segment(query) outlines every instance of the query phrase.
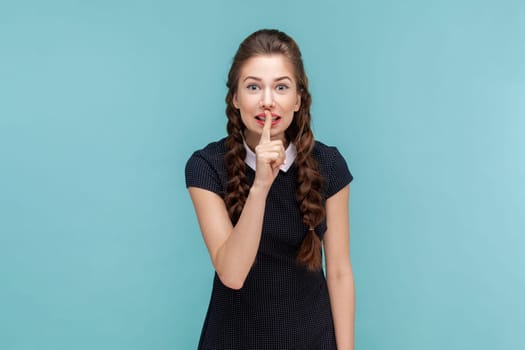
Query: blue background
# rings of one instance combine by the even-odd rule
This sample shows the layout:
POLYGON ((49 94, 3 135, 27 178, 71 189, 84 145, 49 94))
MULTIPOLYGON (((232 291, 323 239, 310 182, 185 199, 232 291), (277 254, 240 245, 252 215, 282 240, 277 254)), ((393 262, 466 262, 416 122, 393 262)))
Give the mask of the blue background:
POLYGON ((210 295, 213 272, 184 183, 184 164, 193 151, 225 135, 224 97, 227 70, 239 42, 259 28, 280 28, 294 37, 301 45, 314 99, 313 112, 315 137, 340 149, 355 177, 351 192, 351 251, 357 291, 356 349, 525 349, 525 307, 524 240, 525 186, 525 6, 522 1, 441 0, 413 1, 370 0, 309 2, 305 1, 49 1, 1 2, 0 11, 0 348, 4 350, 41 349, 195 349, 210 295))

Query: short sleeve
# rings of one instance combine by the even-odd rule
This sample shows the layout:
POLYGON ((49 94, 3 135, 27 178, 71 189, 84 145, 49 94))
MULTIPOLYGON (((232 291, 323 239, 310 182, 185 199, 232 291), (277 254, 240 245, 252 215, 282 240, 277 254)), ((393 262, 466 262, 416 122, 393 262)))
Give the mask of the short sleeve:
POLYGON ((222 196, 224 193, 219 174, 210 162, 197 150, 189 159, 186 164, 185 171, 186 187, 196 187, 211 191, 222 196))
POLYGON ((338 192, 347 185, 353 180, 353 176, 350 171, 344 158, 341 154, 336 147, 330 147, 331 151, 332 151, 330 155, 331 157, 329 165, 329 173, 327 179, 326 189, 326 193, 327 199, 338 192))

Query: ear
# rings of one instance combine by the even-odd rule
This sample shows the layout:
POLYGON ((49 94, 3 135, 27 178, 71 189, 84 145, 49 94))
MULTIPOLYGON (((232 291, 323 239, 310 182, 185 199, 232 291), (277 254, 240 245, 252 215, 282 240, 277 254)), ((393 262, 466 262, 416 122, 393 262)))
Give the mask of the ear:
POLYGON ((301 95, 299 94, 297 94, 297 101, 295 105, 294 110, 296 112, 300 109, 301 103, 301 95))
POLYGON ((233 104, 236 109, 240 109, 238 105, 237 96, 237 94, 234 94, 233 97, 232 102, 233 100, 233 104))

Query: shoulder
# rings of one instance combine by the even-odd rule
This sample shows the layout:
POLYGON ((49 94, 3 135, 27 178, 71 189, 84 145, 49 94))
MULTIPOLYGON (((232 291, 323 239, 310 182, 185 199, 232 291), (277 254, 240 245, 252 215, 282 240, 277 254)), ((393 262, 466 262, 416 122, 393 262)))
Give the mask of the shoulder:
POLYGON ((329 146, 319 141, 315 141, 312 153, 318 164, 318 169, 321 175, 324 179, 324 189, 327 196, 328 197, 338 192, 342 188, 353 180, 353 177, 343 156, 335 146, 329 146))
POLYGON ((226 137, 218 141, 210 143, 203 148, 196 151, 191 155, 186 164, 185 171, 187 187, 191 186, 204 187, 208 188, 208 185, 204 186, 203 183, 208 184, 210 180, 215 184, 214 187, 220 184, 226 172, 224 162, 224 157, 227 151, 225 143, 226 137))
POLYGON ((226 153, 227 149, 225 144, 226 138, 210 143, 203 148, 195 151, 188 160, 186 164, 187 169, 198 165, 202 163, 206 163, 213 168, 219 168, 223 165, 224 161, 224 157, 226 153))
POLYGON ((225 142, 227 138, 223 138, 223 139, 210 143, 203 148, 195 151, 190 158, 190 160, 195 157, 200 157, 212 161, 220 159, 222 161, 227 150, 225 142))
POLYGON ((336 147, 327 145, 324 143, 318 140, 315 140, 313 149, 314 153, 315 151, 325 153, 333 152, 334 149, 336 149, 336 147))
POLYGON ((330 164, 335 160, 344 161, 344 158, 336 147, 327 145, 325 143, 315 140, 314 146, 312 150, 312 154, 317 161, 320 165, 325 163, 330 164))

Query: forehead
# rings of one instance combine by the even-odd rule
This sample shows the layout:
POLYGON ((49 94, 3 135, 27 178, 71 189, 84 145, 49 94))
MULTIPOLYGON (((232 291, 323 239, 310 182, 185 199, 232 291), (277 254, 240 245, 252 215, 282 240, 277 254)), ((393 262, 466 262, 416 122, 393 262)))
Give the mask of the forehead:
POLYGON ((265 80, 272 80, 276 78, 280 78, 286 76, 293 80, 295 75, 293 67, 289 60, 284 56, 279 54, 277 55, 268 55, 256 56, 249 59, 242 65, 240 76, 241 80, 246 77, 251 76, 265 80))

